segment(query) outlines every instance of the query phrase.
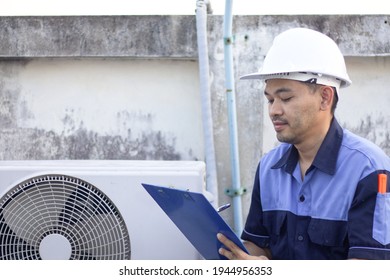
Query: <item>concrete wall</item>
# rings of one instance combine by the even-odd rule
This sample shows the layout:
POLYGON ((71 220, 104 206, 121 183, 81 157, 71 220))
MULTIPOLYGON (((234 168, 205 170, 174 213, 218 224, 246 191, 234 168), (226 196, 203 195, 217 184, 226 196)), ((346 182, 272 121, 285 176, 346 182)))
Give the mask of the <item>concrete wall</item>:
POLYGON ((192 61, 169 61, 114 59, 105 60, 100 58, 96 59, 81 60, 73 59, 41 59, 21 61, 0 61, 1 77, 1 87, 0 96, 2 101, 0 122, 1 128, 0 144, 1 148, 0 159, 16 160, 21 159, 146 159, 166 160, 193 159, 203 158, 203 143, 196 137, 202 134, 202 126, 200 118, 200 105, 197 97, 199 90, 196 80, 198 76, 197 64, 192 61))
MULTIPOLYGON (((0 131, 0 159, 115 159, 204 160, 204 152, 198 70, 195 16, 117 16, 77 17, 0 17, 0 131)), ((388 16, 309 16, 236 16, 233 22, 237 109, 239 147, 242 185, 251 190, 255 169, 261 155, 277 144, 267 113, 262 93, 263 84, 258 81, 239 81, 238 76, 258 70, 274 36, 290 27, 305 26, 324 32, 337 41, 345 56, 353 86, 341 91, 337 117, 344 126, 377 143, 390 155, 390 92, 390 26, 388 16)), ((210 71, 215 144, 221 204, 230 199, 222 193, 231 185, 228 124, 224 80, 222 16, 209 16, 208 24, 210 71)), ((250 197, 247 193, 243 198, 243 213, 247 213, 250 197)), ((230 222, 232 212, 225 211, 226 219, 230 222)))

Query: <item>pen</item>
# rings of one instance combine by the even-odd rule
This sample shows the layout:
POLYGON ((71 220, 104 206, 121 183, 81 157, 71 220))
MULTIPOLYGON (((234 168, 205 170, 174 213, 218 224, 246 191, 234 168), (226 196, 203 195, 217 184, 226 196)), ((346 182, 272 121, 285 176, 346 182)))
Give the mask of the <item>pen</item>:
POLYGON ((225 210, 231 206, 230 203, 226 203, 228 204, 225 204, 217 208, 217 212, 221 212, 221 211, 225 210))
POLYGON ((378 193, 385 194, 387 191, 387 174, 378 174, 378 193))

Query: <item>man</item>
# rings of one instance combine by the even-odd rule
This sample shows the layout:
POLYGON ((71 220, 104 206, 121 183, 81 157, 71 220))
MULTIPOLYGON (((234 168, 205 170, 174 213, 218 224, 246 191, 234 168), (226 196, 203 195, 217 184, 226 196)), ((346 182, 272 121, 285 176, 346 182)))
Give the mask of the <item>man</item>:
MULTIPOLYGON (((281 145, 271 151, 262 158, 257 169, 252 196, 252 202, 242 237, 250 255, 242 251, 223 235, 218 233, 218 239, 224 244, 219 253, 231 259, 390 259, 390 194, 378 193, 378 174, 390 175, 390 158, 374 144, 341 128, 334 116, 339 90, 351 84, 342 54, 335 42, 323 34, 313 30, 302 28, 295 28, 284 32, 276 37, 264 61, 262 69, 257 73, 246 75, 243 79, 263 79, 265 83, 264 94, 269 104, 269 115, 281 145)), ((388 182, 386 192, 390 191, 388 182)))

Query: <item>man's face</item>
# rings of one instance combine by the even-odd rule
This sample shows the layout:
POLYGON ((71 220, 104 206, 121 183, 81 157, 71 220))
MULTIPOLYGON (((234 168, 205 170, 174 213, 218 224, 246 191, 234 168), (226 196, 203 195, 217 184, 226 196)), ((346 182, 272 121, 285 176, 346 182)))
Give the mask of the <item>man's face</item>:
POLYGON ((277 138, 280 142, 284 142, 296 145, 301 143, 309 137, 316 137, 319 127, 319 122, 321 122, 320 113, 321 96, 320 96, 319 92, 313 90, 313 88, 301 82, 284 79, 271 79, 267 81, 264 93, 269 103, 269 115, 274 126, 274 128, 277 134, 277 138))

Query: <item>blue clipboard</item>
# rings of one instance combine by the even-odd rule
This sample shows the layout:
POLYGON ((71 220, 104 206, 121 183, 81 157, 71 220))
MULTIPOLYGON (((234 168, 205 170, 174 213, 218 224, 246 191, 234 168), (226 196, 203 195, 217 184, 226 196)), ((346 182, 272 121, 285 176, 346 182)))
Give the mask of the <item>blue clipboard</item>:
POLYGON ((219 248, 223 246, 216 237, 217 233, 222 233, 247 253, 247 251, 241 241, 229 226, 218 213, 203 194, 171 188, 146 184, 141 184, 145 189, 169 217, 177 227, 198 251, 204 259, 213 260, 222 260, 226 258, 218 253, 219 248))

